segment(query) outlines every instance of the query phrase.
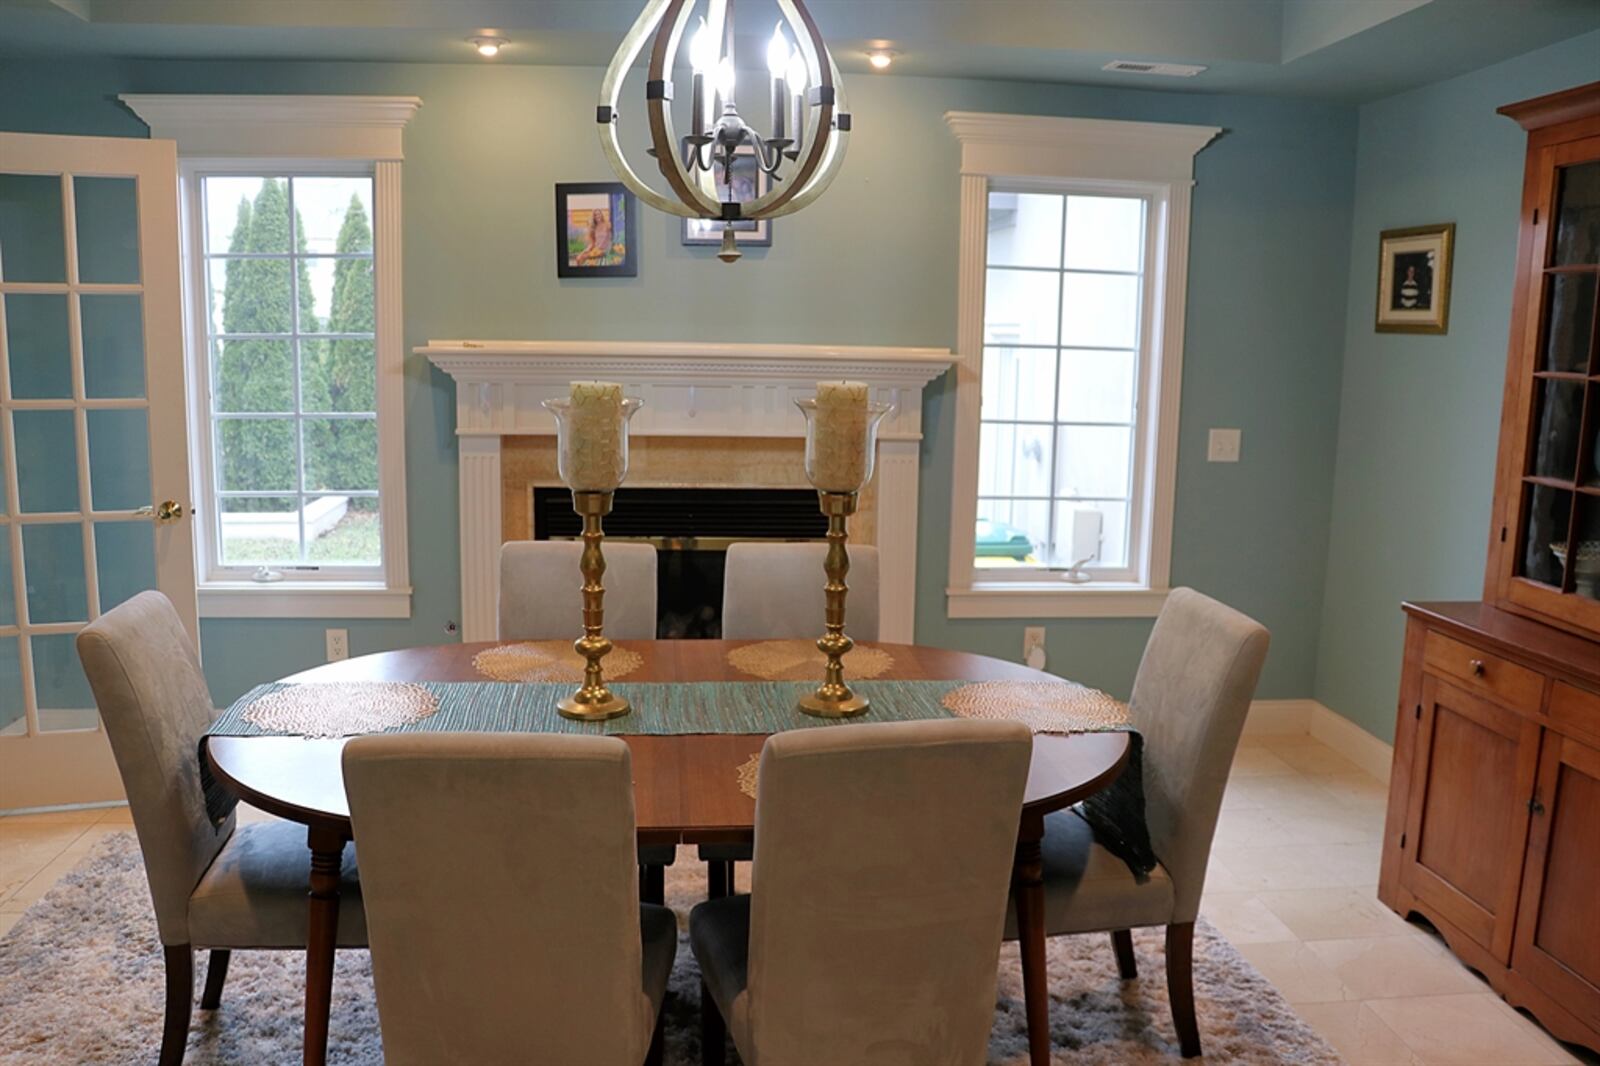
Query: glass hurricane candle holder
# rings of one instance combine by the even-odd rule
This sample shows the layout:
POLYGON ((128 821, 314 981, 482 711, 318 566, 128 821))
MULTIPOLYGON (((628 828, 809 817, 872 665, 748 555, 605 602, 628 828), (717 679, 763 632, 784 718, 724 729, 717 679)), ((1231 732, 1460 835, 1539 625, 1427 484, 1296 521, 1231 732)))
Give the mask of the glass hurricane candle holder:
POLYGON ((892 405, 867 402, 867 387, 859 382, 819 383, 817 398, 795 401, 806 418, 805 472, 819 494, 819 505, 828 522, 828 551, 825 558, 825 632, 816 644, 826 657, 824 682, 814 692, 799 699, 799 710, 817 717, 852 717, 866 712, 870 700, 853 692, 843 679, 843 658, 855 645, 845 631, 848 569, 848 517, 856 512, 859 490, 869 481, 873 471, 878 430, 883 419, 893 410, 892 405))
POLYGON ((597 382, 574 382, 570 399, 553 399, 543 402, 557 420, 557 468, 564 483, 571 489, 574 509, 582 518, 583 550, 580 557, 583 602, 582 613, 583 635, 574 641, 574 648, 585 660, 584 683, 571 695, 558 703, 558 711, 565 717, 582 720, 603 720, 628 713, 629 701, 611 692, 603 679, 602 660, 612 649, 612 642, 603 635, 604 562, 602 517, 611 511, 614 491, 622 484, 628 469, 628 429, 631 418, 643 404, 642 400, 621 398, 621 385, 597 382))

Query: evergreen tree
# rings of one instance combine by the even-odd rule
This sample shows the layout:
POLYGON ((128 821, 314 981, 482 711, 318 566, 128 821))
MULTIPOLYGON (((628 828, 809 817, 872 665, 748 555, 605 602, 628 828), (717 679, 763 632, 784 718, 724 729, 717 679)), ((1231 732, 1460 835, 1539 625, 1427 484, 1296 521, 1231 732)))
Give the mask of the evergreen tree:
MULTIPOLYGON (((339 419, 311 423, 307 430, 307 474, 310 486, 339 490, 377 488, 376 421, 339 419)), ((375 412, 375 351, 373 339, 334 338, 325 343, 318 379, 325 392, 319 397, 326 405, 314 409, 332 412, 375 412)), ((353 258, 336 260, 327 331, 334 334, 372 334, 375 329, 374 285, 371 259, 353 258)), ((372 250, 371 225, 360 198, 352 194, 336 243, 335 252, 345 254, 372 250)), ((351 506, 369 507, 371 500, 356 500, 351 506)))

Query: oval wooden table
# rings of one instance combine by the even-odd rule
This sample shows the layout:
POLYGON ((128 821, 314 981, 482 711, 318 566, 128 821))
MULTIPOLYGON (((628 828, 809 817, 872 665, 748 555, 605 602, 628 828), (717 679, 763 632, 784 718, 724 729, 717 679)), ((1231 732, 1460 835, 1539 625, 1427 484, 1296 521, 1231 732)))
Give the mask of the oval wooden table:
MULTIPOLYGON (((304 1063, 321 1065, 325 1060, 337 926, 339 877, 343 848, 353 837, 340 766, 343 739, 215 736, 205 747, 213 775, 237 798, 271 814, 306 825, 311 854, 304 1047, 304 1063)), ((741 842, 752 840, 755 803, 738 788, 738 768, 761 749, 765 734, 622 735, 631 750, 640 844, 741 842)), ((1122 771, 1130 748, 1124 733, 1091 733, 1066 736, 1036 736, 1018 839, 1013 877, 1032 1064, 1046 1066, 1049 1060, 1041 856, 1044 817, 1104 788, 1122 771)), ((321 666, 284 679, 291 682, 372 681, 482 681, 471 660, 492 643, 429 646, 381 653, 321 666)), ((627 682, 752 681, 728 663, 728 653, 745 641, 620 641, 643 657, 641 668, 619 680, 627 682)), ((1054 680, 1022 665, 979 655, 912 645, 874 644, 891 654, 894 664, 879 680, 1054 680)))

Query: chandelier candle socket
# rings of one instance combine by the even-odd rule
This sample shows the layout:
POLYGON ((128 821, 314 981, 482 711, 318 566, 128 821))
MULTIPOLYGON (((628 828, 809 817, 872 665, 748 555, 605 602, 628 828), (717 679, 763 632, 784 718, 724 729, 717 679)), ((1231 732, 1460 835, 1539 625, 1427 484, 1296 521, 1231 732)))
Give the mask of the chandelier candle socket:
POLYGON ((864 382, 818 382, 816 398, 795 401, 807 419, 805 466, 807 476, 818 490, 820 507, 828 522, 828 551, 825 558, 825 633, 816 643, 826 660, 824 681, 815 692, 799 699, 799 710, 812 716, 837 718, 861 715, 870 707, 868 699, 853 692, 843 679, 843 658, 855 645, 845 632, 848 559, 848 519, 857 509, 859 491, 871 479, 879 423, 892 411, 892 405, 871 403, 864 382))
POLYGON ((614 491, 626 477, 628 462, 628 425, 633 414, 643 405, 641 400, 623 398, 621 384, 602 382, 572 382, 569 399, 549 399, 543 404, 556 418, 558 472, 572 492, 574 509, 582 518, 583 550, 580 557, 583 634, 572 645, 585 662, 583 683, 577 691, 557 704, 564 717, 582 720, 602 720, 626 714, 630 708, 628 701, 610 692, 604 680, 601 662, 614 646, 603 634, 604 562, 602 518, 611 511, 614 491))

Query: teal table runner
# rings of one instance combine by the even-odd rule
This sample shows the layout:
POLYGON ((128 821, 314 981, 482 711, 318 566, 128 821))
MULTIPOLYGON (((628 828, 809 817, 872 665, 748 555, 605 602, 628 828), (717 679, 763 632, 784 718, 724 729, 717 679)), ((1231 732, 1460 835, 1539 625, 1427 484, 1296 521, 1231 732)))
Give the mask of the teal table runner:
MULTIPOLYGON (((796 729, 846 727, 857 723, 941 720, 960 717, 942 705, 946 695, 971 683, 954 680, 864 680, 852 682, 853 689, 872 700, 868 713, 852 719, 823 719, 801 713, 795 704, 799 696, 815 688, 814 682, 773 681, 731 682, 612 683, 609 687, 632 703, 630 714, 600 722, 576 721, 559 715, 556 702, 572 693, 572 683, 414 682, 437 700, 437 711, 423 718, 377 732, 505 732, 604 735, 767 734, 796 729)), ((1128 768, 1115 785, 1084 805, 1083 813, 1105 845, 1124 858, 1141 878, 1155 866, 1145 826, 1139 734, 1127 723, 1086 722, 1068 732, 1129 732, 1133 742, 1128 768)), ((211 776, 204 750, 206 738, 299 735, 260 727, 245 716, 253 703, 272 693, 300 686, 276 682, 258 686, 238 699, 211 724, 201 741, 200 763, 208 813, 218 823, 232 810, 237 800, 211 776)))

